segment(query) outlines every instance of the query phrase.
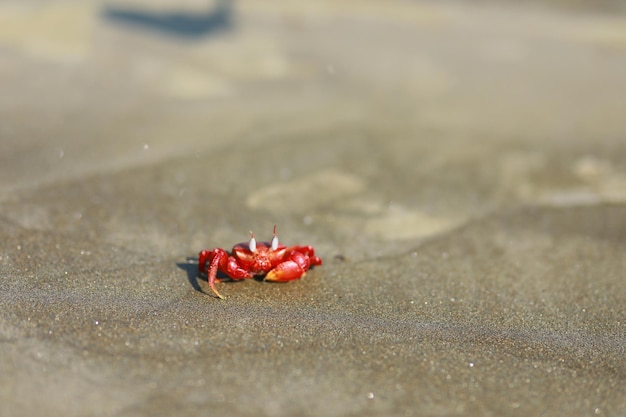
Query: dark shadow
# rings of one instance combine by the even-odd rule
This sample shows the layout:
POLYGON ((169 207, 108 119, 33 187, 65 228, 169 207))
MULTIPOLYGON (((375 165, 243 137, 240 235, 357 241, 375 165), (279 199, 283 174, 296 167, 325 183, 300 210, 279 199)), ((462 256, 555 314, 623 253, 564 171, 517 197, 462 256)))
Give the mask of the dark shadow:
POLYGON ((209 295, 201 287, 198 282, 198 279, 202 279, 200 274, 198 270, 198 259, 188 257, 187 262, 183 263, 184 262, 177 263, 178 267, 183 270, 187 272, 187 278, 191 286, 197 291, 209 295))
MULTIPOLYGON (((186 260, 188 262, 183 262, 177 263, 178 268, 184 270, 187 274, 187 278, 189 282, 193 289, 197 291, 208 295, 213 296, 215 295, 211 292, 208 293, 202 289, 198 282, 200 279, 206 283, 207 279, 206 275, 200 274, 198 270, 198 258, 194 257, 187 257, 186 260)), ((217 277, 224 282, 232 283, 237 282, 242 282, 243 280, 238 281, 236 280, 232 280, 225 274, 218 270, 217 277)), ((258 281, 262 281, 263 277, 254 277, 254 279, 258 281)))
POLYGON ((232 28, 233 0, 216 0, 213 8, 204 13, 158 13, 134 9, 120 8, 113 6, 103 8, 102 17, 114 23, 121 23, 165 34, 188 38, 197 38, 232 28))

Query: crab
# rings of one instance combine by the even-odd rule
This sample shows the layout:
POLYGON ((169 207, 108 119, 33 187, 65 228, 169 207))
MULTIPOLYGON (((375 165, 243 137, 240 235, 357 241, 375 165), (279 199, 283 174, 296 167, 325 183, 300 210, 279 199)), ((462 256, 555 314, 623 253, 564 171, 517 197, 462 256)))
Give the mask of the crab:
POLYGON ((316 256, 312 246, 292 246, 288 247, 280 243, 276 234, 276 225, 274 228, 272 242, 256 242, 253 232, 250 232, 250 239, 248 243, 239 243, 235 245, 230 253, 220 247, 210 250, 202 250, 199 254, 198 267, 200 273, 208 275, 208 283, 215 296, 221 299, 225 298, 215 289, 215 283, 221 281, 217 277, 218 270, 233 280, 242 280, 264 275, 263 281, 284 282, 302 278, 311 267, 322 264, 322 259, 316 256))

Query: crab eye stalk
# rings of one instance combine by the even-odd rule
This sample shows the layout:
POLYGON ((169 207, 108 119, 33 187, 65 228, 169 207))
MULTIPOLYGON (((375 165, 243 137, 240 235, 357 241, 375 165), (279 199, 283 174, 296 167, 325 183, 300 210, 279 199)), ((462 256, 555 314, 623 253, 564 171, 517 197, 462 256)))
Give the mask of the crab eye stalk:
POLYGON ((271 243, 271 250, 276 250, 278 247, 279 242, 277 237, 276 230, 276 225, 274 225, 273 233, 273 237, 271 243))
POLYGON ((252 231, 250 231, 250 238, 249 245, 249 249, 251 252, 255 252, 256 250, 256 241, 255 239, 252 231))

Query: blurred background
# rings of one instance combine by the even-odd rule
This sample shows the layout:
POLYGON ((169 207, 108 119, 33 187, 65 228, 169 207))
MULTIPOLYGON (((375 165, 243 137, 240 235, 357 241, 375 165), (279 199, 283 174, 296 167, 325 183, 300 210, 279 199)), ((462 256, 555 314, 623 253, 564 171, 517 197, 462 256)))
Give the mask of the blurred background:
POLYGON ((622 133, 623 58, 626 41, 622 1, 561 0, 533 2, 482 1, 478 2, 374 1, 211 1, 207 0, 7 1, 0 3, 0 19, 2 182, 4 191, 45 176, 48 180, 154 158, 222 140, 241 140, 271 133, 263 130, 308 124, 332 124, 328 119, 353 120, 372 115, 390 120, 417 123, 431 129, 472 129, 539 138, 594 134, 600 128, 603 137, 622 133))
MULTIPOLYGON (((470 218, 512 203, 542 201, 622 201, 624 192, 623 163, 614 156, 623 149, 626 31, 622 1, 482 2, 372 1, 166 1, 6 1, 0 3, 0 198, 8 199, 13 191, 98 174, 111 173, 191 155, 240 155, 241 166, 230 160, 230 169, 208 163, 202 179, 183 168, 177 170, 169 185, 187 196, 229 191, 238 205, 254 211, 292 205, 300 226, 311 225, 311 211, 340 200, 341 210, 321 213, 327 224, 344 230, 340 237, 347 242, 369 238, 391 241, 425 237, 455 227, 470 218), (272 147, 278 148, 261 159, 244 152, 272 147), (289 182, 313 172, 321 173, 302 184, 289 182), (375 196, 360 198, 365 188, 379 188, 375 196), (477 188, 468 191, 463 182, 470 177, 477 188), (369 220, 354 222, 355 209, 369 220), (214 191, 201 182, 216 178, 214 191), (285 185, 282 189, 264 189, 271 183, 285 185), (568 162, 553 160, 569 152, 568 162), (358 227, 365 235, 350 232, 358 227)), ((268 216, 251 225, 269 230, 274 221, 268 216)), ((197 221, 209 225, 214 218, 208 214, 197 221)), ((193 244, 201 244, 203 237, 195 236, 193 244)))

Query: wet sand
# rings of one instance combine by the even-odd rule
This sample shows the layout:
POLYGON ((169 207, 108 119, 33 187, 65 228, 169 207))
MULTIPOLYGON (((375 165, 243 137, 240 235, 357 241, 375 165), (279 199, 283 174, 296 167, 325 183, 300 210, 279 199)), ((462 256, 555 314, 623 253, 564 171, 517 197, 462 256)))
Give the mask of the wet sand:
POLYGON ((176 7, 170 2, 85 2, 7 3, 0 5, 0 363, 0 415, 5 416, 60 416, 215 415, 248 416, 528 415, 621 416, 626 411, 626 257, 626 124, 623 117, 626 92, 626 28, 623 15, 590 10, 489 3, 473 7, 457 3, 435 5, 416 2, 313 2, 298 6, 279 1, 176 7), (312 244, 325 262, 300 280, 280 285, 254 280, 218 283, 225 300, 216 299, 197 272, 197 251, 247 240, 251 228, 260 240, 269 239, 274 225, 283 244, 312 244))

